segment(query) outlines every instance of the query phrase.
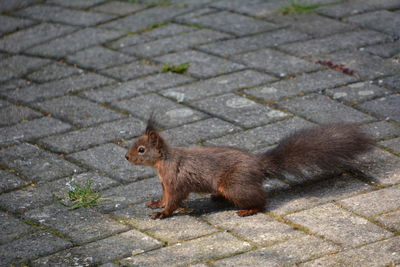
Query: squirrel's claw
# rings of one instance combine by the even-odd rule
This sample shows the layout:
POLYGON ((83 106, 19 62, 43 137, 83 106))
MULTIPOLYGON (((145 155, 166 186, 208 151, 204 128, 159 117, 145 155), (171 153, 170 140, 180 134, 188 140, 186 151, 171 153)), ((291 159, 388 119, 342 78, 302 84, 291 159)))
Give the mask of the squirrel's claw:
POLYGON ((161 212, 155 212, 150 215, 151 219, 162 219, 168 216, 161 212))

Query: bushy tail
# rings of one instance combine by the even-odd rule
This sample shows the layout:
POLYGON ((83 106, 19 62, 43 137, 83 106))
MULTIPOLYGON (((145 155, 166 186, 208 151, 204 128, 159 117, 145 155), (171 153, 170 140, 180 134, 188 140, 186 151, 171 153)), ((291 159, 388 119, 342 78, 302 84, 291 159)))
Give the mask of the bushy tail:
POLYGON ((372 148, 373 142, 371 138, 360 130, 356 125, 348 123, 340 123, 321 126, 313 128, 300 130, 281 140, 277 147, 261 155, 266 165, 266 173, 272 175, 281 175, 290 174, 303 177, 305 173, 316 170, 321 171, 331 171, 351 167, 356 156, 365 152, 372 148))

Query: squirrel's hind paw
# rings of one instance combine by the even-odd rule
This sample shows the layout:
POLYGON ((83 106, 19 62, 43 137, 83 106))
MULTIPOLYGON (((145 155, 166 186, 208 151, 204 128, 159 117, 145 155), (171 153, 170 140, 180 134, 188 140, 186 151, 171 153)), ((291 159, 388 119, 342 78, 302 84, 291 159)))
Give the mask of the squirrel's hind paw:
POLYGON ((241 217, 243 217, 253 215, 257 213, 262 211, 262 209, 260 208, 251 208, 253 209, 238 210, 236 213, 241 217))

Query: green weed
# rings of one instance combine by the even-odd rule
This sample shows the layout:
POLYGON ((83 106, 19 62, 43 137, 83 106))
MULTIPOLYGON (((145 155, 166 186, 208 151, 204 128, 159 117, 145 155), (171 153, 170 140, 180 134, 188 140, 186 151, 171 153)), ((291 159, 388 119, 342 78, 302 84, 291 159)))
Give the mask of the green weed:
POLYGON ((290 2, 285 6, 281 7, 279 13, 284 15, 297 14, 301 14, 314 12, 316 9, 320 7, 320 5, 318 4, 311 4, 301 3, 297 1, 293 0, 289 0, 288 2, 290 2))
POLYGON ((189 67, 190 63, 185 63, 178 65, 172 65, 167 63, 162 66, 162 72, 172 72, 179 73, 181 74, 186 72, 188 67, 189 67))
POLYGON ((96 206, 100 204, 101 198, 100 194, 97 192, 92 191, 91 187, 92 183, 93 182, 89 180, 83 186, 72 181, 69 182, 70 188, 68 192, 66 197, 68 202, 67 203, 62 201, 60 201, 61 204, 69 208, 70 209, 76 209, 80 207, 85 207, 96 206))

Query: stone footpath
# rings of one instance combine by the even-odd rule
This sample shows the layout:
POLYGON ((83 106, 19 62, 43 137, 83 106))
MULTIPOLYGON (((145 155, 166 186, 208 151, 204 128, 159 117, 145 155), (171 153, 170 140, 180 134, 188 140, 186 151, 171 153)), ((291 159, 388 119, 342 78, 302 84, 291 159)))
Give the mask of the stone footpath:
POLYGON ((181 265, 212 266, 400 266, 400 0, 303 0, 314 8, 311 13, 281 15, 286 0, 184 0, 156 1, 66 0, 1 0, 0 8, 0 266, 158 266, 181 265), (377 140, 376 150, 364 156, 359 172, 301 181, 293 177, 267 180, 266 188, 270 194, 266 212, 245 218, 239 218, 227 203, 212 203, 207 195, 193 195, 173 217, 163 220, 150 220, 148 216, 152 211, 143 203, 161 195, 160 182, 151 169, 130 164, 123 158, 127 148, 143 130, 145 122, 152 110, 158 112, 164 135, 173 145, 187 146, 204 145, 228 145, 259 152, 276 144, 279 139, 295 129, 322 123, 345 121, 357 123, 377 140), (68 193, 71 179, 81 185, 91 180, 93 189, 99 191, 103 199, 102 205, 71 210, 58 201, 68 193), (177 65, 189 62, 188 70, 183 74, 161 71, 165 64, 177 65))

